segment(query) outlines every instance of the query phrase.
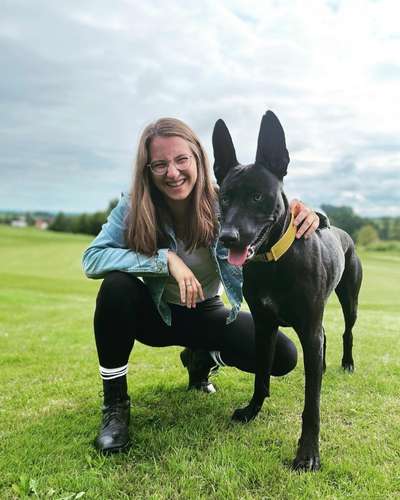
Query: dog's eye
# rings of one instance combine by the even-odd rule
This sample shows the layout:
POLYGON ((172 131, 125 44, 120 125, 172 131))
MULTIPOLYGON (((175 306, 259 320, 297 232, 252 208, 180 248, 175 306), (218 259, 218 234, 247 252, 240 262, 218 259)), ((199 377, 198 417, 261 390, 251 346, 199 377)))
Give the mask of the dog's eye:
POLYGON ((228 196, 222 196, 220 199, 221 204, 223 205, 227 205, 229 203, 229 199, 228 196))
POLYGON ((262 199, 262 194, 258 192, 253 195, 253 201, 258 202, 260 202, 262 199))

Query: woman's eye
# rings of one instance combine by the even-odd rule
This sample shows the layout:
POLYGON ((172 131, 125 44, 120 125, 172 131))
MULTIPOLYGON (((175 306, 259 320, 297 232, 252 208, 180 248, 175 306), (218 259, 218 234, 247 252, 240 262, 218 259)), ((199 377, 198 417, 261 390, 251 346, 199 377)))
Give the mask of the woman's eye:
POLYGON ((262 194, 260 193, 255 193, 253 196, 253 201, 258 202, 262 200, 262 194))

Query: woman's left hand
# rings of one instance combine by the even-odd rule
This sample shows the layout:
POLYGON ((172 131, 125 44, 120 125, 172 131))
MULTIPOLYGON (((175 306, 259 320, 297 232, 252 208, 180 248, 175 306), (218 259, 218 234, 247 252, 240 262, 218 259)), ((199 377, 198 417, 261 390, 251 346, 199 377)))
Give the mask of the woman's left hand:
POLYGON ((295 217, 294 220, 294 225, 297 227, 296 238, 301 238, 303 235, 306 239, 315 232, 319 225, 319 218, 317 214, 303 203, 300 200, 294 199, 290 202, 289 206, 295 217))

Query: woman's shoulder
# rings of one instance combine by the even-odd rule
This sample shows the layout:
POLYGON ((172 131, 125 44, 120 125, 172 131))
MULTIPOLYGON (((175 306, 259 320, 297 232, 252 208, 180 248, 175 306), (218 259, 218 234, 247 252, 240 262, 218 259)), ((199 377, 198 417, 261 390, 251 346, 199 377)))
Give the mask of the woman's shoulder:
POLYGON ((131 204, 131 193, 127 191, 123 191, 125 192, 121 192, 118 200, 116 205, 115 206, 114 210, 117 209, 125 211, 129 211, 131 204))

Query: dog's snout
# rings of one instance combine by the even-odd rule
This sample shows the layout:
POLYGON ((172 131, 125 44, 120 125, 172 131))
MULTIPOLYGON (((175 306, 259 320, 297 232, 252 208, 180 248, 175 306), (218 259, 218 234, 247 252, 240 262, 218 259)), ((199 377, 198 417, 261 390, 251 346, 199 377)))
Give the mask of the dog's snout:
POLYGON ((223 228, 220 235, 220 239, 224 245, 228 246, 230 245, 234 245, 239 242, 239 231, 236 229, 232 227, 225 227, 227 228, 223 228))

